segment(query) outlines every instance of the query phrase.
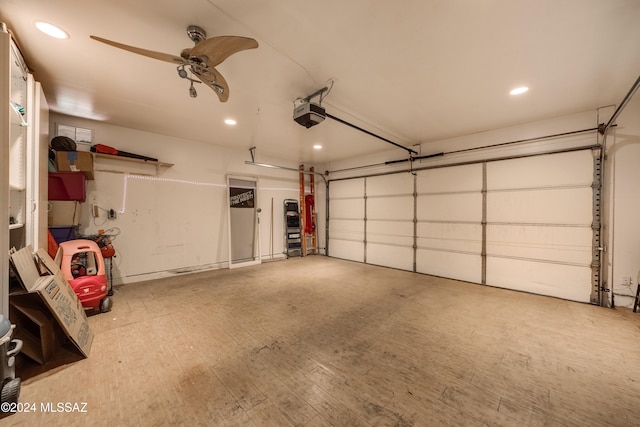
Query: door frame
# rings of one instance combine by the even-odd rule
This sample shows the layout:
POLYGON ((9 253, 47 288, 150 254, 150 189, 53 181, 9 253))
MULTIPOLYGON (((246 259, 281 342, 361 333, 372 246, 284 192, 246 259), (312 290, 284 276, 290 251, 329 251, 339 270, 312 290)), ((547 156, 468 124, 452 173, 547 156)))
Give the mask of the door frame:
POLYGON ((229 269, 261 264, 262 260, 259 224, 259 216, 260 210, 258 207, 258 198, 259 178, 251 176, 233 175, 226 175, 227 199, 226 197, 227 212, 228 246, 228 263, 229 269), (231 211, 230 200, 231 196, 230 191, 231 187, 230 182, 232 180, 237 180, 250 181, 255 183, 254 205, 254 222, 253 245, 253 260, 242 262, 234 263, 232 259, 232 239, 231 216, 231 211))

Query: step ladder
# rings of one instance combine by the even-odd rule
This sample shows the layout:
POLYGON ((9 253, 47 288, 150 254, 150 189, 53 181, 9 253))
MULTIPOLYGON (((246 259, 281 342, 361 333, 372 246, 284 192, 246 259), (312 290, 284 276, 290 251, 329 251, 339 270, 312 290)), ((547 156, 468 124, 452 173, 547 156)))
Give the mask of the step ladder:
POLYGON ((302 240, 300 214, 297 200, 293 199, 284 199, 284 217, 285 239, 285 249, 287 257, 296 256, 302 256, 302 240))

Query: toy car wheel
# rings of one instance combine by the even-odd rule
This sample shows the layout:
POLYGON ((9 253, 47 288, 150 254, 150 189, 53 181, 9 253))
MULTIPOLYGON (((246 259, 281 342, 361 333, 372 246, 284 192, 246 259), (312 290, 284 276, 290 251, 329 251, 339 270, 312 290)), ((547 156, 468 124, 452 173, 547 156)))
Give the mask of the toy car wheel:
POLYGON ((112 307, 112 302, 110 298, 109 297, 105 297, 105 298, 101 300, 100 305, 100 312, 104 313, 110 311, 112 307))

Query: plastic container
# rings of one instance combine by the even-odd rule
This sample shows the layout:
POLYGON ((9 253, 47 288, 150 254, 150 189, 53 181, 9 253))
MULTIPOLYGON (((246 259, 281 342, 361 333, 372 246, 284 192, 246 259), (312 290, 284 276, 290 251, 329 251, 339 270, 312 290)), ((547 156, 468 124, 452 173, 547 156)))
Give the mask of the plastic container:
POLYGON ((68 201, 75 200, 84 202, 86 198, 86 175, 82 172, 49 172, 48 179, 48 200, 61 201, 68 201))
POLYGON ((69 225, 71 226, 53 226, 49 227, 49 231, 50 231, 56 243, 61 244, 60 243, 76 239, 76 230, 77 226, 69 225))

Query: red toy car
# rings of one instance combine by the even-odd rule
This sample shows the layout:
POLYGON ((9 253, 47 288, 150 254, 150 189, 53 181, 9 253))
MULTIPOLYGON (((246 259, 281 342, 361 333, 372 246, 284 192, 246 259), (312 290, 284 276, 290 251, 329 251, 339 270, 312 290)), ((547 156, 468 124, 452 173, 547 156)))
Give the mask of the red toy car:
POLYGON ((105 274, 105 265, 101 250, 94 241, 78 239, 59 243, 59 249, 62 253, 60 260, 62 273, 73 289, 85 309, 99 309, 101 313, 111 311, 112 302, 107 294, 108 288, 107 278, 105 274))

